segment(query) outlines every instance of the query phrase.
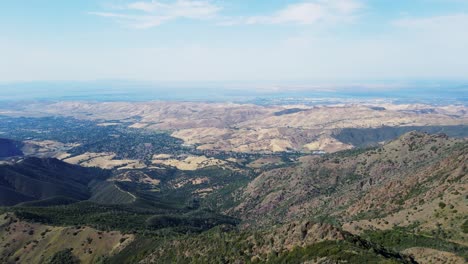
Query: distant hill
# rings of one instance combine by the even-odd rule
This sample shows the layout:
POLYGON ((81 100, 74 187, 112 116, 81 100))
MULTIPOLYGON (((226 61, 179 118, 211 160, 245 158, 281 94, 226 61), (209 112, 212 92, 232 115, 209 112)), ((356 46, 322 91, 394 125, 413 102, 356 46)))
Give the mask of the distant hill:
POLYGON ((0 158, 3 158, 15 156, 22 156, 23 152, 21 151, 22 143, 20 142, 8 139, 0 138, 0 158))
MULTIPOLYGON (((385 103, 372 105, 362 104, 342 104, 338 100, 329 106, 303 101, 292 101, 275 98, 275 102, 270 102, 266 105, 257 105, 238 103, 170 102, 79 102, 42 103, 26 105, 20 112, 25 116, 67 116, 82 120, 119 124, 139 129, 143 128, 155 131, 172 131, 171 137, 182 139, 186 145, 195 145, 201 150, 265 153, 269 152, 318 150, 310 147, 315 146, 327 152, 332 152, 347 149, 350 142, 355 142, 354 146, 359 147, 369 142, 366 140, 368 133, 373 141, 391 140, 401 135, 399 128, 412 126, 429 127, 427 132, 442 132, 450 134, 437 127, 466 125, 468 121, 468 112, 466 107, 461 105, 441 106, 414 104, 406 105, 385 103), (347 141, 338 140, 343 144, 337 146, 336 140, 330 140, 329 136, 339 130, 348 128, 353 129, 371 128, 377 131, 358 131, 356 140, 346 131, 339 138, 347 141), (384 130, 377 130, 385 126, 384 130)), ((15 131, 16 127, 0 123, 0 127, 8 131, 15 131)), ((90 144, 83 144, 78 148, 90 151, 90 144)), ((108 138, 107 142, 123 140, 119 138, 108 138)), ((457 129, 462 135, 466 130, 457 129)), ((456 127, 453 132, 458 134, 456 127)))
POLYGON ((58 196, 79 200, 84 200, 89 198, 91 194, 87 184, 94 179, 102 179, 107 177, 107 172, 99 169, 91 168, 85 168, 78 166, 69 164, 56 159, 27 158, 13 165, 4 165, 0 166, 0 205, 7 206, 23 202, 30 201, 47 199, 58 196))

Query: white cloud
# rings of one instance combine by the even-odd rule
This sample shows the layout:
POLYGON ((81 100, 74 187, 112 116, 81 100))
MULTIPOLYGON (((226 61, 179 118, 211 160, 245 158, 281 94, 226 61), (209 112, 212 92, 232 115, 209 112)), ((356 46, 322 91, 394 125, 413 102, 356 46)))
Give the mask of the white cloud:
POLYGON ((173 3, 167 3, 155 0, 148 2, 133 2, 126 5, 117 7, 120 12, 89 12, 89 14, 116 19, 117 21, 122 22, 132 27, 139 28, 149 28, 161 25, 162 23, 173 20, 184 18, 188 19, 201 20, 211 19, 215 17, 221 9, 220 7, 215 5, 210 2, 206 1, 182 0, 178 0, 173 3))
POLYGON ((312 1, 306 1, 289 5, 282 9, 272 14, 230 19, 222 23, 226 25, 239 24, 295 24, 308 25, 320 22, 333 22, 348 21, 352 20, 356 17, 356 13, 364 7, 362 3, 357 0, 316 0, 312 1))
POLYGON ((178 0, 172 3, 154 0, 152 1, 146 1, 132 2, 126 5, 120 6, 114 6, 115 12, 88 12, 90 14, 114 19, 127 25, 138 28, 149 28, 161 25, 162 23, 182 18, 198 20, 217 19, 219 25, 258 24, 293 24, 308 25, 323 22, 337 22, 350 21, 356 18, 357 14, 364 6, 360 0, 310 0, 291 4, 271 14, 243 17, 231 17, 229 16, 222 18, 219 14, 221 7, 208 0, 178 0))
POLYGON ((326 15, 326 11, 322 5, 315 3, 300 3, 291 5, 271 16, 261 16, 251 17, 246 20, 246 24, 255 24, 259 23, 263 24, 293 23, 304 24, 311 24, 321 19, 326 15))

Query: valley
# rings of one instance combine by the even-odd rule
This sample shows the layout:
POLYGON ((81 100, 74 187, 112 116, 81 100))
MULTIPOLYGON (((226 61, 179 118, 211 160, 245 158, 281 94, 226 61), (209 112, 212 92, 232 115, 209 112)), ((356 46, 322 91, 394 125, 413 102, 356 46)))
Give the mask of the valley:
POLYGON ((125 0, 37 1, 17 0, 0 2, 0 264, 468 264, 468 0, 289 0, 263 1, 241 0, 125 0))
POLYGON ((0 118, 2 160, 0 166, 0 203, 2 242, 1 258, 6 262, 52 263, 56 259, 86 263, 303 263, 367 262, 372 263, 464 263, 468 257, 468 212, 467 123, 466 108, 459 106, 398 105, 269 106, 211 103, 78 103, 64 102, 32 105, 3 114, 0 118), (59 240, 66 241, 67 247, 57 245, 59 240))
POLYGON ((44 117, 54 116, 63 118, 70 117, 87 122, 94 122, 113 131, 114 126, 155 132, 163 131, 175 138, 182 140, 185 144, 202 151, 217 151, 246 153, 295 151, 304 152, 319 151, 334 152, 351 148, 358 142, 345 142, 348 134, 359 129, 370 132, 374 129, 389 130, 381 141, 388 140, 413 130, 436 132, 438 127, 446 127, 438 130, 454 136, 466 136, 466 126, 468 122, 467 109, 462 105, 448 105, 442 106, 418 104, 396 104, 378 101, 358 104, 284 105, 259 105, 235 103, 163 102, 108 102, 104 103, 74 102, 41 103, 31 104, 19 109, 0 109, 0 115, 13 117, 17 116, 44 117))

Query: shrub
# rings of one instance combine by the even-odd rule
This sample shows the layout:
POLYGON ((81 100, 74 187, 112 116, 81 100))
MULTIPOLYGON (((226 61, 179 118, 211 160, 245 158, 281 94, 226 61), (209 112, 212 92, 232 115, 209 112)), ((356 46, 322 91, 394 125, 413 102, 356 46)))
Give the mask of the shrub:
POLYGON ((78 264, 79 262, 78 258, 77 258, 72 254, 72 250, 70 249, 65 249, 63 250, 58 252, 54 254, 48 263, 51 264, 78 264))
POLYGON ((463 232, 464 233, 468 233, 468 220, 464 220, 466 221, 462 224, 461 228, 463 232))

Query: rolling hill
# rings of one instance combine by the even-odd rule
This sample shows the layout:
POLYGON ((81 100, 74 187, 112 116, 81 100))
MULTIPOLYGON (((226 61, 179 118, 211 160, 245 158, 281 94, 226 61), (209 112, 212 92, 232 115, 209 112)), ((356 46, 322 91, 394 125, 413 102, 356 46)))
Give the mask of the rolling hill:
POLYGON ((106 256, 119 252, 134 239, 134 235, 126 235, 119 232, 111 231, 112 232, 100 231, 89 227, 81 226, 70 226, 66 227, 58 226, 51 226, 38 223, 34 223, 23 221, 11 214, 2 214, 0 221, 0 236, 2 239, 0 242, 0 263, 95 263, 100 261, 106 256), (68 254, 70 260, 75 260, 75 262, 69 262, 65 261, 68 254))
POLYGON ((30 157, 20 161, 12 165, 0 165, 0 187, 2 190, 0 197, 0 205, 14 205, 21 202, 47 199, 58 196, 70 198, 78 200, 87 200, 90 196, 90 191, 88 188, 88 184, 91 180, 104 179, 108 176, 108 172, 99 169, 89 168, 85 168, 60 161, 56 159, 43 159, 30 157))
POLYGON ((247 152, 261 153, 268 152, 297 151, 308 152, 316 150, 322 150, 330 153, 351 148, 350 142, 356 143, 357 148, 366 144, 361 134, 373 134, 372 143, 379 139, 391 140, 406 132, 416 129, 429 132, 445 132, 455 135, 467 136, 466 127, 468 120, 466 105, 452 105, 444 106, 417 104, 398 104, 378 102, 370 103, 319 105, 256 105, 241 103, 167 102, 57 102, 31 104, 22 109, 8 112, 13 116, 18 115, 35 117, 40 116, 67 116, 82 120, 90 120, 98 122, 103 126, 114 125, 123 125, 130 128, 153 131, 171 131, 171 136, 183 140, 185 144, 191 145, 200 150, 247 152), (359 132, 347 130, 340 134, 341 129, 365 129, 359 132), (355 133, 358 139, 352 138, 355 133), (339 134, 335 139, 331 136, 339 134), (465 126, 460 129, 455 126, 465 126), (377 128, 377 132, 371 130, 377 128), (383 133, 380 137, 377 133, 383 133))
MULTIPOLYGON (((0 175, 9 175, 21 182, 41 182, 45 187, 54 186, 45 200, 21 203, 9 210, 24 224, 32 222, 52 228, 58 227, 85 226, 99 230, 117 230, 119 235, 132 234, 134 239, 100 261, 104 263, 335 263, 465 263, 468 258, 467 231, 468 141, 449 137, 444 134, 430 134, 413 131, 385 144, 363 149, 353 149, 325 155, 300 155, 289 161, 273 166, 241 167, 228 169, 214 166, 190 171, 181 171, 176 168, 134 171, 114 170, 111 178, 104 171, 78 167, 52 159, 27 159, 14 165, 0 166, 0 175), (71 191, 65 198, 54 196, 64 190, 57 185, 67 186, 71 191), (89 170, 100 172, 90 177, 89 170), (202 195, 199 190, 211 189, 202 195)), ((16 190, 3 183, 3 188, 16 195, 18 200, 32 197, 27 184, 17 184, 16 190)), ((47 253, 49 257, 59 256, 85 258, 79 251, 65 252, 57 247, 47 253)), ((14 234, 7 234, 6 238, 12 241, 14 234)), ((20 243, 14 251, 22 252, 20 243)), ((97 257, 91 253, 86 259, 97 257)))
MULTIPOLYGON (((141 259, 141 263, 361 263, 465 263, 468 257, 467 232, 467 172, 468 144, 466 140, 450 138, 442 134, 432 135, 419 132, 408 132, 397 139, 378 147, 345 151, 323 156, 304 156, 295 165, 265 170, 245 186, 224 194, 225 204, 219 204, 225 213, 242 219, 241 226, 237 228, 219 226, 201 234, 173 238, 161 244, 153 245, 152 253, 141 259)), ((114 255, 113 261, 118 259, 124 255, 114 255)))

